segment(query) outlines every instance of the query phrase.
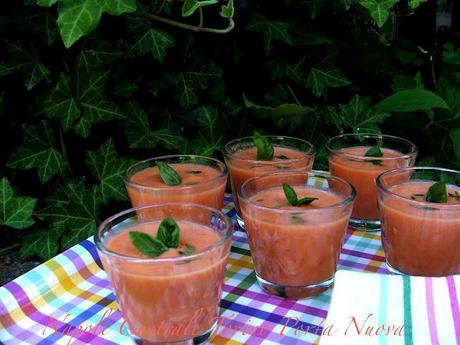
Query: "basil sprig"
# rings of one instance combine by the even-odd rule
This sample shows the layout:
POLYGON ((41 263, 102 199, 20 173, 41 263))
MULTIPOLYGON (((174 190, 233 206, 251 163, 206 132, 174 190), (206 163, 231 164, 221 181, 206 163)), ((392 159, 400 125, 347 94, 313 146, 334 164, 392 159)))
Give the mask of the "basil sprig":
POLYGON ((155 257, 159 256, 165 252, 170 248, 178 248, 179 246, 180 229, 175 220, 170 217, 166 217, 160 224, 157 233, 157 237, 154 237, 146 233, 137 231, 130 231, 129 234, 130 239, 135 248, 148 257, 155 257))
POLYGON ((441 181, 437 181, 439 182, 434 183, 428 190, 425 196, 425 200, 429 202, 438 203, 447 203, 448 197, 448 195, 445 182, 441 181))
MULTIPOLYGON (((383 157, 383 153, 381 150, 381 145, 379 142, 378 144, 370 148, 365 154, 366 157, 383 157)), ((367 162, 369 162, 375 165, 382 165, 382 161, 380 160, 367 160, 367 162)))
POLYGON ((256 131, 254 131, 253 137, 253 141, 256 147, 257 151, 257 160, 272 160, 274 155, 274 150, 273 146, 266 137, 260 134, 256 131))
POLYGON ((160 177, 166 185, 170 186, 174 186, 179 185, 182 181, 181 177, 178 174, 173 168, 166 163, 165 162, 157 161, 156 164, 158 166, 160 173, 160 177))
POLYGON ((314 201, 320 199, 318 198, 310 197, 306 197, 299 200, 297 195, 295 191, 289 184, 285 183, 283 183, 283 190, 287 200, 288 200, 289 204, 293 206, 298 206, 307 205, 313 202, 314 201))

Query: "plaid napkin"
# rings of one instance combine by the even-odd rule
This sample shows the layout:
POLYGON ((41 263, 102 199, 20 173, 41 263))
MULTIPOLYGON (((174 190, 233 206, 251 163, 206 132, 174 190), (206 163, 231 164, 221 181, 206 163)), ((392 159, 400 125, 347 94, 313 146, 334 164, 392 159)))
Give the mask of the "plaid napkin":
POLYGON ((339 270, 336 274, 331 303, 327 318, 324 324, 320 344, 325 345, 337 344, 368 345, 399 345, 426 344, 441 345, 460 345, 460 275, 436 278, 428 277, 417 277, 368 273, 339 270))

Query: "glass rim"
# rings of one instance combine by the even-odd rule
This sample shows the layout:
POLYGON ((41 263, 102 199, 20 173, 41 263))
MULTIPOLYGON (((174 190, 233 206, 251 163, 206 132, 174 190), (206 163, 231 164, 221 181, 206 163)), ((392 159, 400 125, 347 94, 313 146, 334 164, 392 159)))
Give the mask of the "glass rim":
POLYGON ((395 157, 368 157, 363 155, 359 155, 346 153, 339 153, 345 156, 355 158, 360 160, 364 159, 369 160, 381 160, 388 161, 400 159, 410 158, 418 153, 418 147, 412 142, 404 138, 399 137, 391 135, 384 134, 370 133, 346 133, 344 134, 337 135, 328 139, 325 144, 325 148, 331 153, 337 153, 342 149, 335 149, 331 147, 332 141, 344 138, 351 137, 358 137, 382 139, 384 140, 387 139, 406 143, 410 147, 410 151, 395 157))
POLYGON ((460 203, 456 204, 438 203, 431 202, 427 201, 413 200, 398 194, 389 190, 388 187, 384 186, 382 180, 383 178, 392 174, 397 173, 408 171, 430 171, 454 173, 460 176, 460 171, 439 167, 418 166, 414 167, 397 168, 391 169, 384 172, 379 175, 376 180, 376 184, 379 191, 386 193, 399 200, 412 204, 422 206, 428 204, 433 208, 454 209, 460 210, 460 203))
MULTIPOLYGON (((299 138, 290 136, 270 135, 266 135, 265 138, 276 139, 286 139, 300 142, 309 146, 307 151, 296 150, 305 154, 305 156, 309 156, 313 157, 316 153, 315 146, 310 142, 306 140, 299 138)), ((232 154, 229 148, 237 143, 246 142, 253 142, 253 136, 244 136, 246 137, 237 138, 230 141, 225 144, 223 151, 224 157, 230 158, 232 154)), ((278 164, 286 162, 294 162, 301 161, 305 159, 305 157, 298 158, 288 159, 281 161, 277 161, 269 160, 271 161, 263 160, 257 160, 237 158, 232 158, 233 160, 254 162, 254 163, 267 165, 278 164)), ((250 146, 254 147, 255 145, 250 146)))
POLYGON ((128 167, 125 171, 123 180, 126 186, 136 188, 140 188, 149 190, 162 191, 172 189, 176 189, 185 190, 197 188, 197 187, 202 188, 203 185, 211 184, 215 181, 220 179, 228 175, 227 167, 224 163, 217 159, 209 157, 198 155, 185 155, 178 154, 174 155, 167 155, 154 157, 150 158, 134 163, 128 167), (192 159, 196 158, 205 160, 209 162, 213 162, 217 164, 221 173, 218 176, 195 185, 183 186, 178 185, 174 186, 158 187, 154 187, 138 183, 132 182, 129 176, 130 170, 137 166, 151 162, 175 158, 179 158, 181 157, 186 157, 192 159))
POLYGON ((97 249, 108 256, 130 262, 139 263, 173 263, 194 260, 206 255, 208 253, 224 245, 227 240, 232 238, 233 232, 233 223, 229 217, 221 211, 204 205, 188 202, 176 202, 170 203, 154 204, 127 209, 117 213, 109 217, 99 224, 93 238, 97 249), (125 255, 118 253, 107 248, 103 242, 101 236, 102 232, 113 222, 118 219, 131 213, 136 216, 138 210, 140 211, 148 209, 159 208, 172 207, 175 206, 185 206, 210 211, 218 215, 225 223, 225 235, 216 243, 194 254, 184 256, 163 258, 142 258, 125 255))
POLYGON ((318 171, 304 172, 291 171, 289 172, 280 172, 267 175, 257 176, 250 178, 243 183, 238 190, 238 197, 243 201, 260 210, 268 211, 278 213, 289 214, 312 213, 341 208, 347 206, 355 200, 356 196, 356 190, 352 184, 341 178, 325 172, 316 172, 318 171), (295 175, 301 175, 305 177, 317 177, 325 179, 332 179, 348 187, 350 191, 350 195, 339 203, 315 209, 305 209, 299 208, 299 210, 279 209, 263 206, 252 203, 244 191, 247 185, 253 181, 271 177, 274 176, 292 176, 295 175))

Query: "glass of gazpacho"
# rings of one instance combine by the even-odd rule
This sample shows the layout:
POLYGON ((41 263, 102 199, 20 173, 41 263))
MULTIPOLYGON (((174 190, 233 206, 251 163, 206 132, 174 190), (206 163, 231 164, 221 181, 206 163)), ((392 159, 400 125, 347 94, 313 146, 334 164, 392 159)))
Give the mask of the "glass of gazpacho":
POLYGON ((376 231, 380 229, 380 223, 377 205, 377 195, 376 178, 383 172, 390 169, 404 167, 409 167, 414 165, 418 149, 412 142, 395 136, 376 134, 343 134, 327 140, 326 147, 329 152, 329 167, 332 174, 348 181, 355 187, 357 195, 350 222, 351 228, 367 231, 376 231))
POLYGON ((415 167, 387 171, 378 177, 377 184, 379 192, 378 199, 382 224, 382 242, 385 253, 388 269, 394 273, 422 276, 442 276, 460 274, 460 172, 441 168, 415 167))
POLYGON ((193 155, 171 155, 149 159, 136 163, 127 169, 125 176, 125 184, 131 203, 133 207, 171 202, 192 202, 218 209, 222 209, 227 179, 227 170, 225 164, 213 158, 193 155))
POLYGON ((211 335, 217 324, 225 269, 229 253, 233 228, 231 220, 219 210, 192 203, 169 203, 126 210, 107 219, 99 227, 95 237, 96 246, 104 268, 116 296, 117 301, 125 322, 120 331, 133 337, 137 343, 148 344, 200 344, 205 342, 211 335))
POLYGON ((307 172, 312 169, 314 158, 314 146, 310 143, 304 140, 296 138, 284 136, 263 136, 256 133, 251 137, 245 137, 231 141, 224 146, 224 155, 225 161, 229 170, 231 186, 237 213, 237 219, 240 226, 244 228, 244 224, 241 214, 238 197, 238 189, 247 179, 257 176, 290 170, 307 172))
POLYGON ((303 298, 316 295, 325 290, 332 284, 355 196, 354 188, 347 182, 331 175, 320 173, 289 172, 274 174, 251 178, 244 183, 239 190, 240 206, 245 225, 258 282, 262 289, 271 294, 294 299, 303 298))

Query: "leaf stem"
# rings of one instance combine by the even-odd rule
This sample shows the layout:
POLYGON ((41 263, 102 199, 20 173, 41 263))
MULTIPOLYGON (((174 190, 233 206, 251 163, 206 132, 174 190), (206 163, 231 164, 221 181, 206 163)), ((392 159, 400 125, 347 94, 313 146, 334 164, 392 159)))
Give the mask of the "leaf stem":
POLYGON ((143 12, 139 12, 135 15, 151 20, 178 27, 184 29, 196 32, 205 32, 219 34, 224 34, 232 31, 235 26, 235 24, 232 18, 229 18, 228 26, 226 28, 222 29, 210 28, 187 24, 166 18, 153 14, 143 12))
POLYGON ((11 245, 0 249, 0 255, 4 255, 3 254, 20 247, 20 243, 15 243, 11 245))
POLYGON ((202 7, 200 7, 198 8, 199 14, 199 23, 198 27, 201 29, 203 29, 204 18, 203 11, 202 7))
POLYGON ((286 84, 286 87, 290 93, 294 100, 297 104, 297 105, 301 106, 302 105, 293 91, 289 84, 286 84))

